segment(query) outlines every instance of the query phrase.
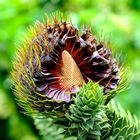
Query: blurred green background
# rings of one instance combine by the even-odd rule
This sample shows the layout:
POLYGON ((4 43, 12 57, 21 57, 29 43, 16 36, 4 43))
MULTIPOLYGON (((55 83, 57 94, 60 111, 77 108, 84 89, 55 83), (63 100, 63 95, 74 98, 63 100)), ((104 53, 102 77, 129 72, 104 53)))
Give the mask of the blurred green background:
POLYGON ((20 37, 26 30, 29 25, 33 25, 33 22, 37 19, 42 21, 42 20, 46 12, 48 14, 55 11, 60 11, 66 14, 67 16, 72 18, 73 24, 79 27, 84 24, 88 27, 89 23, 91 25, 92 29, 98 38, 102 34, 103 39, 106 38, 111 38, 112 46, 117 54, 121 53, 123 62, 129 65, 130 69, 129 74, 130 85, 128 90, 114 98, 115 100, 120 102, 123 107, 127 110, 130 110, 130 112, 136 114, 136 116, 140 117, 140 0, 78 0, 12 0, 0 0, 0 140, 36 140, 40 139, 38 132, 34 127, 33 122, 30 117, 25 116, 25 115, 19 112, 23 111, 16 105, 11 86, 12 83, 10 73, 12 65, 12 60, 15 56, 15 52, 17 48, 16 44, 18 43, 20 37))

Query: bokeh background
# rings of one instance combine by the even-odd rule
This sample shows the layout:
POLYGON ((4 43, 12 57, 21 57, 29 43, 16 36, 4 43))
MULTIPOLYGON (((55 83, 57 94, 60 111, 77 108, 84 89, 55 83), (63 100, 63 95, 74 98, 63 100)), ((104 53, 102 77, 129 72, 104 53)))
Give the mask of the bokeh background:
POLYGON ((139 117, 140 117, 140 0, 0 0, 0 140, 39 140, 40 138, 38 132, 35 128, 31 119, 20 112, 21 109, 17 106, 13 94, 12 89, 12 85, 10 73, 12 66, 12 60, 15 56, 15 52, 17 48, 16 44, 17 44, 21 36, 26 30, 29 25, 33 25, 34 21, 38 18, 41 22, 46 12, 48 14, 55 11, 60 11, 64 13, 71 18, 74 24, 78 27, 84 24, 88 27, 89 23, 91 26, 93 31, 97 37, 101 37, 106 40, 111 37, 112 46, 117 54, 121 54, 122 59, 121 61, 130 66, 128 74, 129 80, 129 88, 121 94, 115 97, 116 102, 119 101, 124 108, 139 117))

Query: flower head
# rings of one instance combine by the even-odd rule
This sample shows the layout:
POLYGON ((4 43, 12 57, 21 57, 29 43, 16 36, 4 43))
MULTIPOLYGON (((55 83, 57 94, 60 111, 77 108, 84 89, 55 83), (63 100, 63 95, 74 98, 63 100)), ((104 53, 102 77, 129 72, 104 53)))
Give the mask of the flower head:
POLYGON ((104 87, 104 94, 107 94, 109 90, 115 89, 119 83, 120 79, 118 75, 119 69, 115 59, 111 55, 111 51, 107 48, 103 42, 98 43, 96 37, 92 34, 90 30, 83 28, 81 32, 75 27, 73 26, 72 22, 60 21, 55 17, 53 21, 48 21, 45 23, 36 22, 34 27, 30 28, 29 36, 22 44, 17 54, 17 59, 15 60, 14 67, 12 74, 14 79, 15 85, 15 92, 17 97, 20 101, 23 106, 28 106, 38 111, 42 111, 60 109, 65 108, 63 103, 68 104, 72 102, 72 96, 76 95, 82 85, 90 81, 94 82, 98 82, 100 86, 104 87))

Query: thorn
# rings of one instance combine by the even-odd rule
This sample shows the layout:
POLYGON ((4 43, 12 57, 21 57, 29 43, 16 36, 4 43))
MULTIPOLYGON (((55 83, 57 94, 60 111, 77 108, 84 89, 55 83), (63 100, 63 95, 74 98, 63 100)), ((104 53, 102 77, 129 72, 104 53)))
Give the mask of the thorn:
POLYGON ((91 32, 91 22, 88 26, 88 32, 91 32))
POLYGON ((72 18, 70 16, 70 24, 73 26, 72 22, 72 18))

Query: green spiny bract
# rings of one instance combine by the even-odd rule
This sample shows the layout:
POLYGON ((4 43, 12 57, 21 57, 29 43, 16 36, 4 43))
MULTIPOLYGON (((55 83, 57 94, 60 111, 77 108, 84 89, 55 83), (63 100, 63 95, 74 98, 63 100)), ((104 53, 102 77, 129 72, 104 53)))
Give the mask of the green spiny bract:
POLYGON ((43 138, 43 140, 60 140, 64 138, 63 134, 62 134, 64 130, 63 127, 59 127, 58 125, 54 125, 53 122, 52 118, 47 118, 43 116, 34 116, 34 123, 37 129, 39 130, 40 134, 43 138))
POLYGON ((135 116, 131 115, 130 111, 126 112, 124 110, 118 102, 118 106, 117 104, 116 106, 113 100, 112 102, 108 104, 108 110, 107 108, 106 113, 110 121, 109 122, 112 127, 110 132, 108 136, 107 136, 105 140, 121 140, 119 139, 128 140, 139 140, 140 138, 140 120, 135 116))
POLYGON ((103 93, 103 89, 101 89, 97 83, 95 84, 94 84, 91 82, 87 83, 89 84, 83 85, 83 86, 81 90, 80 90, 78 94, 74 99, 74 104, 71 105, 69 111, 70 112, 66 114, 66 117, 69 121, 69 126, 67 130, 67 133, 70 135, 74 135, 80 140, 96 139, 97 140, 102 138, 103 139, 109 132, 111 127, 109 123, 108 124, 109 120, 107 117, 104 105, 105 101, 104 100, 103 93))
POLYGON ((49 119, 44 116, 43 119, 39 118, 35 119, 35 123, 36 121, 41 131, 43 128, 43 133, 45 138, 50 137, 46 135, 50 132, 51 129, 58 129, 57 133, 50 135, 53 139, 61 138, 65 140, 90 140, 139 140, 140 138, 140 122, 136 117, 131 115, 129 112, 127 113, 124 111, 120 105, 115 105, 114 101, 112 99, 112 102, 106 105, 106 99, 104 95, 103 94, 103 89, 97 84, 93 84, 94 83, 90 82, 86 84, 85 84, 78 93, 76 97, 74 97, 74 101, 70 106, 70 107, 68 111, 63 118, 58 118, 58 117, 50 119, 50 121, 48 121, 49 119), (42 121, 41 125, 38 123, 42 121))

